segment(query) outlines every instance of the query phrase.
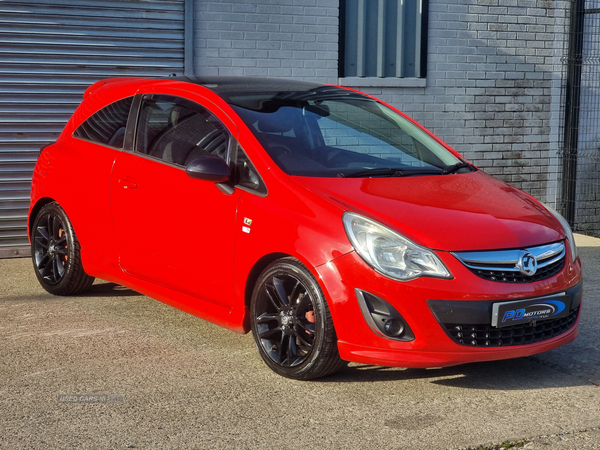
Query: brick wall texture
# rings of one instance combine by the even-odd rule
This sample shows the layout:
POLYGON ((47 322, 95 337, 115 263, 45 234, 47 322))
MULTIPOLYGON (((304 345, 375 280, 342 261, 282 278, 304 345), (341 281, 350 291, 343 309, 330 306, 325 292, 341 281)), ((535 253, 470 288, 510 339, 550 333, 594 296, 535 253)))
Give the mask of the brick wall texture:
POLYGON ((430 2, 428 72, 427 87, 423 89, 406 89, 402 92, 384 92, 393 104, 403 105, 404 111, 421 122, 483 170, 531 194, 542 201, 547 201, 549 182, 552 176, 551 147, 556 146, 551 132, 553 80, 559 78, 555 39, 561 39, 557 47, 562 50, 563 33, 555 33, 556 13, 564 14, 564 9, 556 9, 556 2, 545 0, 442 0, 430 2))
POLYGON ((213 1, 195 0, 195 66, 197 75, 236 75, 282 77, 336 83, 338 71, 339 0, 229 0, 213 1))
MULTIPOLYGON (((558 107, 560 100, 561 57, 564 43, 564 2, 556 0, 429 0, 429 17, 427 86, 423 88, 389 87, 359 88, 392 104, 424 125, 482 169, 544 201, 554 202, 558 172, 557 143, 558 107)), ((332 83, 337 83, 339 23, 339 0, 256 0, 204 1, 196 0, 196 73, 204 75, 242 75, 286 77, 332 83)))

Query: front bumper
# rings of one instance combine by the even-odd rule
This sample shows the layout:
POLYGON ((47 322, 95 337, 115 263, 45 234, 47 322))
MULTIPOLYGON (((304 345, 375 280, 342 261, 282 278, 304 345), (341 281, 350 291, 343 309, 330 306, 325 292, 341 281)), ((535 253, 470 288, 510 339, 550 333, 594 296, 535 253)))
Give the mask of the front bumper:
MULTIPOLYGON (((571 309, 579 308, 581 301, 581 268, 579 260, 572 262, 568 258, 563 269, 558 274, 542 281, 525 284, 502 283, 485 280, 474 275, 450 254, 441 252, 437 253, 455 277, 450 280, 423 277, 409 282, 399 282, 380 275, 370 268, 355 252, 352 252, 316 268, 321 284, 329 303, 337 335, 340 355, 345 360, 376 365, 406 367, 440 367, 472 362, 517 358, 547 351, 572 341, 578 335, 578 312, 574 323, 565 331, 529 344, 504 346, 471 346, 458 343, 440 322, 431 306, 431 301, 448 306, 463 304, 461 322, 468 323, 471 319, 468 310, 476 311, 475 323, 486 322, 491 324, 491 305, 498 302, 541 297, 563 292, 572 297, 571 309), (414 340, 404 341, 387 338, 375 333, 366 321, 355 294, 355 289, 365 291, 386 301, 396 309, 408 324, 414 334, 414 340)), ((451 308, 446 308, 446 319, 451 316, 451 308)))

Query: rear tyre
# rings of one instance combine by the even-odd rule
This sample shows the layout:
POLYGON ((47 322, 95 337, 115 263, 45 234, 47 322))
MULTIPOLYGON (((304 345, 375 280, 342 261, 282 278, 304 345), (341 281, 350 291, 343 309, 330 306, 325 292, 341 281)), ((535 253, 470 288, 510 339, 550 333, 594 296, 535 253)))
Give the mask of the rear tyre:
POLYGON ((58 295, 72 295, 80 293, 87 289, 93 284, 94 278, 85 273, 81 260, 79 243, 74 230, 67 216, 63 210, 55 201, 42 207, 34 221, 31 238, 31 254, 36 275, 42 287, 51 294, 58 295))
POLYGON ((336 335, 328 305, 318 284, 308 269, 296 259, 290 257, 277 260, 265 269, 258 279, 254 289, 251 305, 252 332, 260 354, 267 365, 275 372, 285 377, 303 380, 307 380, 326 376, 339 370, 345 363, 339 356, 336 335))

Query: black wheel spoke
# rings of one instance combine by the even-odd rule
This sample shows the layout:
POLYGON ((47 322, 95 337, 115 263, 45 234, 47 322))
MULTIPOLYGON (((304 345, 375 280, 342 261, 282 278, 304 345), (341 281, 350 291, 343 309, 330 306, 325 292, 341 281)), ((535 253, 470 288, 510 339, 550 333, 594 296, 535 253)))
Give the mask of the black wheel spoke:
POLYGON ((36 237, 35 239, 36 249, 39 249, 41 246, 41 249, 46 250, 48 249, 49 245, 48 240, 44 239, 45 238, 36 237))
POLYGON ((280 327, 275 327, 277 328, 267 329, 258 333, 258 334, 261 339, 267 339, 277 333, 281 333, 282 332, 280 327))
POLYGON ((273 321, 274 320, 279 321, 280 316, 278 315, 280 314, 272 313, 264 313, 257 317, 257 323, 261 323, 273 321))
POLYGON ((279 311, 283 306, 283 304, 282 304, 276 300, 277 296, 274 290, 273 286, 267 285, 266 284, 265 289, 269 300, 276 310, 279 311))
POLYGON ((49 277, 53 283, 58 283, 57 276, 56 258, 52 257, 48 265, 49 269, 49 277))
POLYGON ((60 258, 57 256, 56 255, 57 267, 57 272, 59 276, 59 281, 63 278, 66 272, 66 270, 65 266, 66 266, 65 262, 60 258))
POLYGON ((48 217, 48 232, 51 237, 51 238, 56 239, 58 238, 58 228, 57 225, 56 227, 57 221, 55 217, 56 216, 50 215, 48 217))
POLYGON ((278 349, 278 363, 282 365, 284 364, 285 358, 284 360, 286 345, 285 347, 285 342, 287 335, 284 333, 282 333, 278 349))
POLYGON ((288 349, 287 353, 288 355, 288 361, 289 365, 291 365, 297 360, 298 354, 296 343, 296 337, 294 336, 289 336, 288 349))
POLYGON ((40 272, 42 276, 47 276, 47 272, 50 261, 50 258, 46 253, 40 260, 37 264, 37 267, 40 272))
POLYGON ((46 229, 50 238, 53 237, 53 217, 52 215, 48 215, 46 219, 46 229))
POLYGON ((54 281, 58 283, 62 277, 61 278, 61 274, 60 269, 62 269, 64 274, 64 268, 61 264, 61 263, 59 259, 60 258, 54 257, 52 261, 53 275, 54 281))
POLYGON ((287 306, 289 305, 289 301, 285 288, 283 281, 279 278, 273 277, 272 282, 273 280, 273 285, 278 298, 281 301, 282 305, 287 306))
POLYGON ((56 253, 59 255, 64 256, 68 255, 68 250, 65 246, 65 248, 61 248, 56 250, 56 253))
POLYGON ((47 228, 41 227, 41 226, 37 228, 37 233, 44 239, 46 243, 50 240, 50 236, 47 228))
POLYGON ((305 319, 300 319, 297 323, 301 328, 310 333, 314 333, 316 328, 314 323, 309 322, 305 319))
POLYGON ((48 260, 42 269, 42 276, 51 280, 51 281, 55 281, 52 279, 53 271, 53 266, 54 262, 52 258, 48 257, 48 260))
POLYGON ((303 337, 301 332, 299 332, 298 334, 297 332, 297 337, 302 345, 305 347, 310 348, 312 348, 312 343, 307 341, 304 337, 303 337))

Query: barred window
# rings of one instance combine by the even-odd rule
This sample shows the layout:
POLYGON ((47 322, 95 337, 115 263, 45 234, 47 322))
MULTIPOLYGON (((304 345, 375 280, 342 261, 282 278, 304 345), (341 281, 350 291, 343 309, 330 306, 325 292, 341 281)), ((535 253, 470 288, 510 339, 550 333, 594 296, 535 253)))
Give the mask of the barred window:
POLYGON ((426 74, 427 26, 428 0, 341 0, 340 5, 341 30, 340 43, 340 77, 417 78, 424 78, 426 74))

